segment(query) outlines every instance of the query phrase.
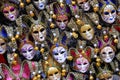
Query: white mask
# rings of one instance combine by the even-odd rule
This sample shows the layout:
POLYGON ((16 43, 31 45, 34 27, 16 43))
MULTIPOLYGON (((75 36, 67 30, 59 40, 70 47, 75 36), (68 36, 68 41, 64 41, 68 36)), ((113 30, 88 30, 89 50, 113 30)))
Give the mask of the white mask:
POLYGON ((33 2, 38 9, 41 10, 45 9, 46 3, 47 0, 33 0, 33 2))
POLYGON ((55 47, 52 52, 54 58, 58 63, 62 63, 65 62, 65 61, 67 57, 67 51, 64 47, 60 46, 59 47, 55 47))
POLYGON ((108 63, 112 62, 113 58, 115 57, 115 53, 113 49, 109 46, 104 47, 101 51, 100 54, 101 59, 105 62, 108 63))
POLYGON ((104 22, 105 20, 105 22, 110 24, 113 23, 116 19, 116 14, 117 16, 116 11, 113 5, 106 5, 106 6, 103 11, 101 15, 101 16, 104 22))
POLYGON ((34 47, 30 44, 24 44, 21 49, 21 54, 28 60, 32 60, 33 59, 35 55, 34 51, 34 47))
POLYGON ((75 65, 79 71, 79 72, 84 73, 88 70, 89 66, 90 65, 88 60, 86 58, 82 57, 81 57, 77 59, 75 63, 75 65))

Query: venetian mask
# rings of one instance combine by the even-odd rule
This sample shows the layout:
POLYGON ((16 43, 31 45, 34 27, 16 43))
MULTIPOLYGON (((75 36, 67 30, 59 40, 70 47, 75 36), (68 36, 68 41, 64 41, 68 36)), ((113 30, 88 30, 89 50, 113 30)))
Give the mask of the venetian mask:
POLYGON ((66 27, 68 23, 68 16, 66 15, 58 15, 56 19, 56 23, 58 27, 62 30, 64 30, 66 27))
POLYGON ((77 4, 85 11, 88 11, 90 8, 90 4, 88 0, 77 0, 77 4))
POLYGON ((90 65, 88 60, 87 59, 83 57, 80 57, 76 59, 75 64, 76 67, 79 72, 84 73, 87 71, 90 65))
POLYGON ((47 1, 48 0, 33 0, 34 5, 40 10, 46 9, 45 8, 47 1))
POLYGON ((6 43, 4 39, 0 38, 0 54, 4 54, 5 53, 7 48, 6 47, 6 43))
POLYGON ((44 26, 40 25, 34 25, 32 28, 32 35, 34 39, 35 40, 39 42, 41 42, 45 41, 46 37, 46 28, 45 30, 44 26))
POLYGON ((55 67, 50 67, 48 70, 48 80, 61 80, 61 74, 59 70, 55 67))
POLYGON ((3 13, 6 18, 11 21, 15 21, 18 15, 17 10, 14 6, 8 6, 3 9, 3 13))
POLYGON ((110 24, 113 23, 115 21, 116 17, 117 13, 116 15, 116 10, 114 6, 112 5, 106 5, 105 8, 104 8, 102 13, 101 16, 104 22, 105 20, 105 22, 110 24))
POLYGON ((54 58, 58 63, 62 63, 65 62, 65 61, 67 57, 67 52, 66 48, 65 48, 61 46, 57 46, 59 47, 55 47, 52 51, 52 54, 54 58))
POLYGON ((90 25, 84 24, 86 25, 81 26, 80 31, 81 36, 85 39, 88 40, 92 40, 94 36, 94 31, 93 27, 90 26, 90 25))
POLYGON ((20 51, 23 56, 28 60, 32 60, 33 59, 35 55, 34 51, 34 47, 30 44, 27 43, 22 46, 20 51))
POLYGON ((112 61, 115 56, 115 51, 113 50, 114 49, 109 46, 104 47, 101 51, 100 54, 101 59, 105 62, 108 63, 110 63, 112 61))

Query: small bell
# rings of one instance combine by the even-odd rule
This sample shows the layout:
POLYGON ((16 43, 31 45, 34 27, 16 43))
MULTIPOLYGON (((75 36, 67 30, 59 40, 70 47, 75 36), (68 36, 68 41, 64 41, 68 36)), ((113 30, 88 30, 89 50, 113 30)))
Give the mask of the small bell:
POLYGON ((68 56, 67 59, 71 61, 73 58, 72 56, 68 56))
POLYGON ((58 40, 55 36, 54 41, 54 42, 58 42, 56 41, 58 40))
POLYGON ((78 34, 74 32, 72 34, 74 38, 78 38, 78 34))
POLYGON ((118 43, 118 39, 114 39, 114 43, 118 43))
POLYGON ((102 29, 102 26, 100 25, 97 26, 98 29, 102 29))
POLYGON ((36 76, 32 79, 34 80, 38 80, 36 76))
POLYGON ((12 63, 12 65, 16 65, 17 63, 17 61, 13 60, 12 63))
POLYGON ((30 16, 32 17, 36 16, 35 15, 33 11, 30 11, 30 16))
POLYGON ((64 69, 63 68, 62 73, 66 73, 66 70, 64 69))
POLYGON ((30 3, 32 1, 30 0, 26 0, 27 3, 30 3))
POLYGON ((38 49, 37 45, 34 49, 37 50, 38 50, 38 49))
POLYGON ((18 33, 15 37, 17 40, 19 37, 18 33))
POLYGON ((72 5, 75 5, 77 3, 74 1, 72 1, 72 5))
POLYGON ((105 35, 104 38, 104 40, 107 40, 108 39, 108 35, 105 35))
POLYGON ((10 40, 13 42, 17 41, 16 40, 14 37, 10 40))
POLYGON ((15 57, 13 58, 15 58, 19 57, 18 56, 17 52, 16 54, 15 52, 13 56, 15 57))
POLYGON ((99 67, 100 66, 100 62, 97 62, 96 65, 97 66, 99 67))
POLYGON ((22 2, 20 2, 20 7, 23 8, 24 8, 24 3, 22 2))
POLYGON ((50 24, 50 28, 54 28, 55 25, 52 23, 50 24))
POLYGON ((53 19, 56 19, 56 15, 54 13, 52 16, 53 19))
POLYGON ((89 78, 90 80, 94 80, 94 78, 91 74, 89 78))
POLYGON ((102 61, 101 60, 101 59, 97 57, 96 60, 98 62, 102 61))
POLYGON ((48 61, 45 61, 45 64, 48 65, 48 61))
POLYGON ((40 51, 42 53, 44 53, 45 49, 44 51, 44 48, 41 48, 40 51))
POLYGON ((37 78, 40 79, 41 77, 40 73, 39 75, 38 73, 37 78))
POLYGON ((96 12, 100 9, 96 6, 93 8, 94 12, 96 12))
POLYGON ((83 24, 83 22, 79 19, 77 19, 76 23, 79 25, 83 24))
POLYGON ((100 52, 99 51, 99 48, 95 48, 94 51, 96 53, 100 52))
POLYGON ((66 74, 67 73, 62 73, 62 76, 65 76, 66 74))

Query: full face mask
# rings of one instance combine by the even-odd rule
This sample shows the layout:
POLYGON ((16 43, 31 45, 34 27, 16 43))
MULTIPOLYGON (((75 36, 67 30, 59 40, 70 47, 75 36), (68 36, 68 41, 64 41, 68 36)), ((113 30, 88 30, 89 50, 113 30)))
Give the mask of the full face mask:
POLYGON ((46 30, 44 26, 40 25, 34 25, 32 28, 32 35, 34 39, 35 40, 39 42, 41 42, 45 41, 46 37, 46 30))
POLYGON ((88 60, 87 59, 83 57, 80 57, 76 59, 75 64, 76 67, 79 72, 84 73, 88 70, 89 66, 90 65, 88 60))
POLYGON ((104 22, 105 21, 107 23, 111 24, 112 23, 116 20, 116 14, 117 16, 116 11, 116 10, 114 6, 109 4, 110 5, 106 5, 105 8, 104 7, 102 14, 101 12, 101 16, 104 22))
POLYGON ((59 70, 55 67, 50 67, 48 71, 48 80, 61 80, 61 74, 59 70))
POLYGON ((90 8, 90 4, 88 0, 77 0, 77 4, 85 11, 88 11, 90 8))
POLYGON ((25 44, 21 47, 21 51, 20 51, 23 56, 28 60, 32 60, 33 59, 35 55, 34 48, 31 44, 25 44))
POLYGON ((57 26, 62 30, 64 30, 66 27, 68 23, 68 16, 64 15, 59 15, 58 17, 57 15, 56 22, 57 26))
POLYGON ((4 8, 3 9, 3 13, 6 18, 11 21, 15 21, 18 15, 17 13, 18 13, 16 8, 13 6, 8 6, 4 8))
POLYGON ((48 0, 33 0, 34 5, 40 10, 46 9, 45 8, 47 1, 48 0))
POLYGON ((52 54, 54 58, 58 63, 62 63, 65 62, 65 61, 67 57, 67 51, 64 47, 60 46, 57 46, 59 47, 55 47, 52 51, 52 54))
POLYGON ((115 56, 115 51, 113 50, 114 49, 109 46, 107 46, 105 47, 101 50, 100 55, 101 59, 105 62, 108 63, 112 62, 112 61, 115 56))
POLYGON ((94 36, 94 30, 92 26, 91 28, 91 26, 86 24, 86 25, 81 26, 80 31, 81 36, 85 39, 88 40, 92 40, 94 36))
POLYGON ((6 51, 6 43, 4 39, 0 38, 0 54, 4 54, 6 51))

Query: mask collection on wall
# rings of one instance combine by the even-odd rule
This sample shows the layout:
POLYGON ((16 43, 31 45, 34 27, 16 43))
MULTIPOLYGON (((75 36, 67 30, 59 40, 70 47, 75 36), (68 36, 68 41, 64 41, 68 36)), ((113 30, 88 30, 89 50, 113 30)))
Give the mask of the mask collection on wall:
POLYGON ((0 80, 120 80, 120 0, 1 0, 0 3, 0 80))

